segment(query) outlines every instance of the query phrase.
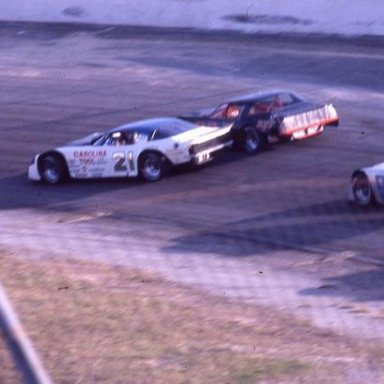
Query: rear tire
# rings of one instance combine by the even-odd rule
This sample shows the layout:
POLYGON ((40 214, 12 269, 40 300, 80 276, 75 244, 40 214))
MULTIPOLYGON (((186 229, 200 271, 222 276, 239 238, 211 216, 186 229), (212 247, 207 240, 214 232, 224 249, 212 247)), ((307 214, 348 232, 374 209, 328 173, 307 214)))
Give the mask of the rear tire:
POLYGON ((266 144, 266 138, 264 134, 255 128, 252 127, 248 127, 244 129, 243 144, 243 149, 249 154, 256 154, 262 151, 264 148, 266 144))
POLYGON ((358 172, 353 176, 352 181, 352 190, 354 201, 360 206, 366 207, 373 204, 375 201, 371 186, 369 181, 366 175, 362 172, 358 172))
POLYGON ((53 155, 47 155, 42 158, 40 165, 40 173, 42 178, 46 183, 51 184, 57 184, 61 182, 65 179, 67 174, 65 165, 64 161, 57 156, 53 155))
POLYGON ((143 180, 147 182, 154 182, 159 180, 165 176, 166 170, 166 166, 164 157, 160 154, 155 152, 146 152, 140 156, 139 165, 139 169, 140 175, 143 180))

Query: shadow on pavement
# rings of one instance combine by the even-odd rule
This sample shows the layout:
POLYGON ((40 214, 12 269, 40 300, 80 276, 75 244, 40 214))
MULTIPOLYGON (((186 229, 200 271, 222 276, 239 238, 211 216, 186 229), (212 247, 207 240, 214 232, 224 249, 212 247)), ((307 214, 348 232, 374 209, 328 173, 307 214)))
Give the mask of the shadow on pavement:
POLYGON ((223 226, 219 226, 207 231, 197 231, 193 234, 174 239, 174 244, 166 248, 166 252, 174 252, 184 254, 191 252, 220 254, 226 256, 236 257, 249 256, 265 253, 266 249, 281 250, 287 250, 292 249, 302 251, 326 248, 329 243, 341 240, 349 239, 376 231, 381 230, 383 225, 382 208, 372 208, 365 210, 352 206, 345 201, 336 200, 322 204, 311 205, 269 214, 256 216, 242 221, 234 221, 223 226))
POLYGON ((323 284, 317 287, 310 288, 300 291, 300 295, 311 296, 348 296, 357 301, 380 301, 384 300, 384 268, 376 269, 338 276, 325 278, 322 280, 323 284))
POLYGON ((146 196, 157 196, 172 192, 172 188, 171 183, 166 183, 171 180, 169 179, 191 175, 197 172, 202 172, 204 168, 219 167, 229 163, 245 160, 248 156, 244 154, 228 150, 217 155, 214 160, 200 167, 193 167, 189 165, 185 165, 172 168, 167 176, 163 180, 153 183, 147 183, 136 177, 128 178, 112 178, 73 180, 69 180, 63 183, 56 185, 49 185, 43 182, 36 182, 28 180, 26 173, 16 175, 8 177, 4 177, 0 179, 0 210, 18 209, 27 208, 58 210, 66 204, 86 199, 92 196, 103 195, 106 200, 111 200, 105 202, 112 204, 115 199, 115 205, 123 209, 127 208, 125 201, 133 202, 136 197, 142 197, 144 192, 146 196), (112 193, 120 190, 123 192, 127 189, 127 193, 117 194, 112 193))
POLYGON ((25 174, 5 178, 0 181, 0 210, 18 209, 25 208, 43 208, 60 203, 64 203, 83 199, 96 194, 101 194, 110 191, 129 188, 133 185, 139 185, 140 181, 133 179, 110 179, 77 181, 73 180, 57 185, 49 185, 39 182, 33 182, 28 180, 25 174))

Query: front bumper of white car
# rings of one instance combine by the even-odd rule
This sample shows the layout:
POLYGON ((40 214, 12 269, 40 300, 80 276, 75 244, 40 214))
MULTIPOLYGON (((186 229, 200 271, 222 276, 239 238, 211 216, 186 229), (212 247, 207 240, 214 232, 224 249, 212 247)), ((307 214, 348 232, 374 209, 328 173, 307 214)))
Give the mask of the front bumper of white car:
POLYGON ((382 174, 379 174, 375 175, 375 185, 374 183, 377 192, 376 195, 376 199, 378 203, 383 204, 384 204, 384 175, 382 174))
POLYGON ((39 172, 37 164, 38 156, 37 154, 33 159, 28 169, 28 179, 37 181, 41 180, 40 172, 39 172))

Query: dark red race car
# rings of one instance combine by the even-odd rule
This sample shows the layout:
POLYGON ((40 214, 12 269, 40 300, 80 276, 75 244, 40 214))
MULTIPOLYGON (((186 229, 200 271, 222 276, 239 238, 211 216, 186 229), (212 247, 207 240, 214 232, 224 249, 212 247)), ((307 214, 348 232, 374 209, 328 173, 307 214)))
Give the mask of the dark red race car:
POLYGON ((285 141, 303 139, 321 134, 326 126, 338 126, 339 118, 335 108, 332 103, 322 104, 316 104, 306 101, 291 92, 271 92, 254 94, 237 98, 224 103, 213 109, 181 117, 191 122, 208 124, 226 121, 233 123, 232 130, 235 147, 243 149, 249 153, 258 153, 268 142, 285 141))

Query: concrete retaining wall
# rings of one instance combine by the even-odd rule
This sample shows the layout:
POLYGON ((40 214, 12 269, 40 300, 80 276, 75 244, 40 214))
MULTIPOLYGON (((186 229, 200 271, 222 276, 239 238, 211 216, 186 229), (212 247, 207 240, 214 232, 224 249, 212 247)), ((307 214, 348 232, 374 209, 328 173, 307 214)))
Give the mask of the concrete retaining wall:
POLYGON ((293 0, 260 0, 256 1, 244 0, 32 0, 0 0, 0 20, 15 21, 77 22, 82 23, 117 24, 139 26, 186 27, 205 29, 220 29, 239 30, 247 32, 294 32, 307 33, 312 32, 348 35, 384 35, 384 0, 317 0, 313 1, 293 0))

